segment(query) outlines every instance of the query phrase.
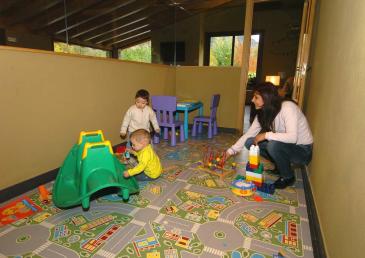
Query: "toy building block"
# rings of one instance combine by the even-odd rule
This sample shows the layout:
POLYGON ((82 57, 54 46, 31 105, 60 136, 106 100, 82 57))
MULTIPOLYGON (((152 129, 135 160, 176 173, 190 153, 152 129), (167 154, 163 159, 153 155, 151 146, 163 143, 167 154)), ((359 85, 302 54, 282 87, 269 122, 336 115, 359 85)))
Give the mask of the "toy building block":
POLYGON ((49 199, 50 193, 47 189, 46 189, 44 185, 40 185, 39 187, 38 185, 38 189, 40 196, 40 198, 39 196, 41 202, 45 203, 49 203, 50 201, 50 197, 49 199))
POLYGON ((247 181, 251 181, 257 185, 257 186, 261 186, 263 182, 263 166, 260 162, 260 152, 259 147, 255 145, 251 145, 249 152, 249 157, 248 162, 246 165, 246 179, 247 181))
POLYGON ((249 163, 247 163, 246 166, 246 179, 247 181, 251 181, 258 185, 261 185, 263 182, 263 165, 261 164, 259 164, 258 168, 254 169, 251 168, 249 163))
POLYGON ((259 167, 260 161, 259 159, 260 157, 260 152, 259 147, 255 145, 251 145, 250 147, 249 154, 249 159, 250 168, 254 169, 259 167))
POLYGON ((275 192, 275 188, 274 184, 264 183, 262 183, 261 186, 257 186, 257 191, 264 192, 264 193, 273 194, 275 192))
POLYGON ((237 179, 235 179, 232 183, 230 188, 231 188, 232 193, 239 196, 249 196, 253 195, 256 190, 256 185, 251 182, 245 180, 241 178, 237 179))
POLYGON ((118 146, 116 149, 116 154, 122 154, 126 152, 126 146, 118 146))

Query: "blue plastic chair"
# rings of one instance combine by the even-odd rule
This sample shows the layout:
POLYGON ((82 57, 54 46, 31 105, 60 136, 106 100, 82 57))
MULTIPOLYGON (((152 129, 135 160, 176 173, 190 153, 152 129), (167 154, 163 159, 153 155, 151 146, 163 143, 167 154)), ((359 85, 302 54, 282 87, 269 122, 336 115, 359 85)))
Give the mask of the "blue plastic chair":
POLYGON ((210 110, 210 116, 198 116, 194 117, 193 123, 192 136, 196 136, 196 128, 198 124, 198 132, 201 133, 202 131, 202 127, 203 123, 208 123, 208 138, 212 138, 213 136, 217 134, 217 117, 216 117, 218 105, 219 105, 220 98, 220 94, 216 94, 212 96, 210 110))
MULTIPOLYGON (((178 121, 174 119, 174 112, 176 112, 176 108, 177 100, 175 96, 152 96, 152 108, 155 110, 158 123, 161 128, 163 128, 163 136, 165 140, 168 140, 168 129, 171 128, 171 146, 176 146, 176 127, 180 127, 180 142, 184 142, 185 137, 184 136, 184 125, 182 121, 178 121)), ((159 143, 159 136, 155 133, 154 139, 154 143, 159 143)))

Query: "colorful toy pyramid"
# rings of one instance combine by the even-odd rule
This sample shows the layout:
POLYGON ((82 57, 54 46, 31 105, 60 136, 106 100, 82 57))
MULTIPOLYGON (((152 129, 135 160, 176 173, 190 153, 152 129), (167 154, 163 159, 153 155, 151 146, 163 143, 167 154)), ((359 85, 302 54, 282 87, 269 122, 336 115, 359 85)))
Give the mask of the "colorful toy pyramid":
POLYGON ((248 162, 246 166, 246 180, 248 181, 252 181, 255 185, 259 187, 262 186, 263 182, 263 166, 260 162, 260 153, 259 146, 253 145, 251 145, 249 152, 249 157, 248 162))

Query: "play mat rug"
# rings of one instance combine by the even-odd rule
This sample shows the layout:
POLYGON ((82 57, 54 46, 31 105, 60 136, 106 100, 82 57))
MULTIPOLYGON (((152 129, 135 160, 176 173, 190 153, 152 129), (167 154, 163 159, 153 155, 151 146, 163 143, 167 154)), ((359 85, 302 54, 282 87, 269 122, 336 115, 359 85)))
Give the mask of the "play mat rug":
MULTIPOLYGON (((121 258, 134 257, 166 257, 170 258, 187 257, 191 258, 198 257, 231 257, 235 258, 246 257, 258 258, 269 257, 313 257, 305 197, 300 171, 296 171, 297 181, 295 186, 282 190, 278 190, 272 195, 259 192, 249 197, 240 197, 233 194, 229 187, 236 174, 228 176, 221 180, 216 176, 205 172, 200 165, 206 150, 224 150, 237 139, 234 135, 221 133, 212 139, 203 138, 191 139, 174 147, 169 146, 167 141, 154 146, 164 166, 164 173, 158 180, 147 183, 140 183, 141 193, 131 196, 127 204, 114 192, 103 192, 94 198, 88 211, 83 211, 81 207, 62 210, 54 206, 52 202, 41 202, 38 189, 0 205, 2 224, 0 228, 0 257, 117 257, 121 258)), ((265 172, 264 177, 266 181, 275 180, 275 176, 265 172)), ((246 165, 237 162, 237 171, 246 165)), ((45 186, 52 193, 52 183, 45 186)), ((271 165, 264 162, 264 168, 271 165)))

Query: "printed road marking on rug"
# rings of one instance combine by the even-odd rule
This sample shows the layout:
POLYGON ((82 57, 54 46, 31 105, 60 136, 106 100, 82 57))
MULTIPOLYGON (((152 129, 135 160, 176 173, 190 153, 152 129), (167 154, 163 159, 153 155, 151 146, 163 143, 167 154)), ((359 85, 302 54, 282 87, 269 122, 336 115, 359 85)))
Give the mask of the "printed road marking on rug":
POLYGON ((40 253, 52 244, 52 242, 48 241, 46 242, 42 245, 33 251, 35 254, 39 254, 40 253))
POLYGON ((223 256, 225 255, 225 252, 222 251, 211 247, 205 246, 204 247, 203 251, 216 255, 223 256))
POLYGON ((108 251, 106 251, 102 249, 101 249, 95 254, 102 256, 102 257, 111 258, 116 257, 116 254, 112 253, 108 251))
POLYGON ((50 229, 54 227, 55 225, 51 223, 44 221, 39 224, 45 227, 50 229))
POLYGON ((300 217, 300 220, 305 222, 309 222, 308 218, 300 217))
POLYGON ((11 226, 5 230, 1 232, 0 233, 0 237, 10 232, 11 231, 17 229, 15 227, 11 226))
POLYGON ((289 206, 289 213, 294 214, 296 213, 296 210, 294 206, 289 206))
POLYGON ((191 184, 187 184, 184 188, 184 189, 189 190, 190 189, 192 185, 191 184))
POLYGON ((157 223, 159 223, 164 219, 165 215, 163 214, 159 214, 158 216, 154 221, 157 223))
POLYGON ((149 205, 146 207, 159 211, 160 209, 161 208, 153 205, 149 205))
POLYGON ((243 244, 243 247, 247 249, 250 249, 252 238, 246 237, 243 244))
MULTIPOLYGON (((50 249, 47 249, 46 252, 49 252, 57 255, 52 256, 48 256, 51 257, 68 257, 62 253, 61 252, 50 249)), ((45 256, 41 256, 43 257, 47 257, 46 254, 45 256)))
POLYGON ((138 225, 143 227, 147 224, 145 222, 133 219, 131 222, 132 223, 136 225, 138 225))
POLYGON ((231 220, 224 219, 222 218, 218 218, 217 221, 220 222, 232 225, 234 225, 234 222, 231 220))
POLYGON ((176 181, 178 181, 186 183, 188 181, 184 179, 176 179, 176 181))
POLYGON ((129 214, 131 216, 133 216, 141 209, 137 207, 136 208, 132 210, 129 214))
POLYGON ((195 223, 191 229, 192 234, 193 233, 196 233, 198 230, 200 226, 200 224, 196 223, 195 223))
POLYGON ((312 247, 311 246, 303 245, 303 249, 305 250, 312 251, 312 247))

